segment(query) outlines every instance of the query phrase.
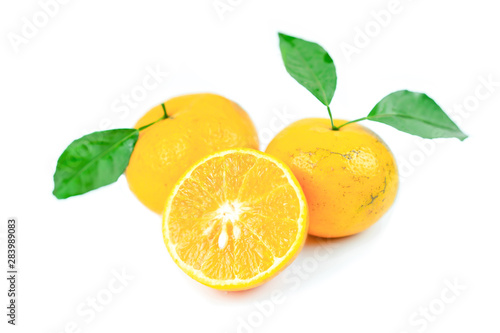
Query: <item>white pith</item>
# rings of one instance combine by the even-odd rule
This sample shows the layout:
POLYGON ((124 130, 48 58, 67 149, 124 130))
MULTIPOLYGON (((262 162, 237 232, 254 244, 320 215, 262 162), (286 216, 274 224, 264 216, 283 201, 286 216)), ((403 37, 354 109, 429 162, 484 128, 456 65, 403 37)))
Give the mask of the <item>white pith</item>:
POLYGON ((241 233, 241 228, 235 223, 239 221, 240 216, 247 208, 243 206, 243 204, 237 201, 226 201, 216 212, 216 219, 222 221, 222 230, 219 236, 218 241, 218 245, 220 249, 224 249, 227 246, 229 237, 227 231, 227 223, 233 224, 233 235, 236 241, 238 240, 241 233))

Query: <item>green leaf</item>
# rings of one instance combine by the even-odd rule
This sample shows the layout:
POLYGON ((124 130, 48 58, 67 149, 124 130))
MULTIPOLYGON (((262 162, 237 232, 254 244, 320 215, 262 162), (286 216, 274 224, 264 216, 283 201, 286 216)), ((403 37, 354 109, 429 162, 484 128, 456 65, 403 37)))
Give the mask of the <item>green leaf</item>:
POLYGON ((320 45, 294 37, 279 33, 280 48, 284 64, 288 73, 299 83, 307 89, 320 101, 328 107, 333 97, 336 88, 337 78, 335 66, 331 57, 320 45))
POLYGON ((390 94, 382 99, 372 110, 369 114, 366 119, 383 123, 391 126, 401 131, 425 138, 450 138, 454 137, 463 141, 467 137, 439 106, 436 102, 425 94, 413 92, 405 90, 401 90, 390 94))
POLYGON ((62 199, 81 194, 115 182, 125 170, 129 162, 131 154, 138 139, 139 133, 138 129, 116 129, 92 133, 74 141, 69 145, 59 158, 54 176, 54 189, 53 193, 58 199, 62 199))

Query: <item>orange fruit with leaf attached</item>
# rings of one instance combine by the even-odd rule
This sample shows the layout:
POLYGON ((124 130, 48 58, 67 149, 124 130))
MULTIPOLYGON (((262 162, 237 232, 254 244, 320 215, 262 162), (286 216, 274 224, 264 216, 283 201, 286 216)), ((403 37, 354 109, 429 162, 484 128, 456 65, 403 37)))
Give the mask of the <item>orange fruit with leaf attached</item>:
MULTIPOLYGON (((153 211, 160 214, 163 210, 166 199, 174 184, 178 179, 194 162, 211 153, 228 148, 244 147, 257 149, 259 144, 256 130, 251 120, 245 111, 237 104, 228 99, 214 94, 205 93, 180 96, 171 99, 164 103, 168 118, 162 120, 141 131, 126 170, 126 176, 130 189, 143 204, 153 211)), ((140 128, 161 119, 164 113, 163 109, 160 105, 153 108, 138 121, 135 127, 140 128)))
POLYGON ((284 163, 269 155, 252 149, 232 149, 213 154, 204 158, 189 169, 178 181, 170 194, 166 204, 163 220, 163 235, 167 249, 177 265, 188 275, 199 282, 211 287, 224 290, 241 290, 255 287, 270 279, 291 263, 302 247, 307 236, 308 211, 304 194, 292 172, 284 163))
MULTIPOLYGON (((304 191, 309 207, 310 221, 309 234, 321 237, 341 237, 355 234, 368 228, 381 218, 390 207, 395 199, 398 187, 398 174, 395 159, 386 144, 372 131, 356 123, 349 124, 337 130, 333 130, 329 119, 312 118, 298 121, 290 125, 277 135, 267 147, 266 152, 278 157, 286 163, 296 176, 304 191)), ((335 119, 334 123, 337 127, 347 122, 335 119)))

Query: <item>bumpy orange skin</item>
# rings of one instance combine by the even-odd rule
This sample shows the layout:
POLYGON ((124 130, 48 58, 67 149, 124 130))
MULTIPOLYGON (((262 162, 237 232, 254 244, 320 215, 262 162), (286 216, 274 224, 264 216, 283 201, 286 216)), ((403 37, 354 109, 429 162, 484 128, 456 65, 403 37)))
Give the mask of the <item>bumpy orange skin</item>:
MULTIPOLYGON (((332 131, 329 119, 313 118, 297 121, 286 128, 275 137, 265 151, 283 160, 290 168, 303 188, 308 203, 310 217, 309 234, 316 236, 329 238, 353 235, 366 229, 375 223, 391 206, 396 196, 398 187, 398 174, 395 159, 386 144, 373 132, 357 123, 349 124, 337 131, 332 131)), ((345 120, 335 120, 334 124, 338 126, 346 122, 345 120)))
MULTIPOLYGON (((219 95, 205 93, 180 96, 171 99, 164 103, 169 117, 141 131, 126 171, 126 176, 130 189, 143 204, 156 213, 161 214, 168 195, 178 178, 196 161, 207 155, 220 150, 239 147, 258 149, 259 144, 256 130, 247 113, 237 104, 219 95)), ((134 127, 138 128, 147 125, 161 118, 163 114, 162 105, 153 108, 140 119, 134 127)))

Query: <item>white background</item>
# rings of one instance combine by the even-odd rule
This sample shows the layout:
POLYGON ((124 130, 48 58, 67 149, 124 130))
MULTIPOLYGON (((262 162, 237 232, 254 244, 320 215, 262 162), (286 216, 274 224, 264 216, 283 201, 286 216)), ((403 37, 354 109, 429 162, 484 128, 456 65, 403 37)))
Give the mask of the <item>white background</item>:
POLYGON ((500 82, 499 9, 492 0, 461 1, 401 0, 398 12, 380 29, 371 13, 388 9, 390 0, 336 1, 304 1, 222 0, 232 8, 219 16, 211 0, 197 1, 76 1, 63 4, 48 23, 16 49, 8 39, 22 34, 23 25, 42 9, 36 0, 3 1, 0 6, 1 38, 0 87, 1 161, 0 168, 1 268, 5 271, 5 234, 7 217, 19 218, 19 321, 15 329, 6 324, 6 279, 0 282, 1 332, 238 332, 411 332, 498 332, 500 328, 499 216, 498 137, 500 90, 498 83, 480 101, 474 94, 488 92, 481 78, 500 82), (444 108, 470 137, 462 143, 455 139, 427 141, 397 131, 385 125, 364 122, 389 144, 399 163, 402 182, 396 203, 384 219, 362 234, 320 245, 310 238, 296 261, 283 273, 260 288, 246 292, 226 293, 204 287, 183 274, 170 258, 163 243, 160 217, 144 208, 131 193, 123 176, 117 183, 85 195, 58 202, 52 195, 52 177, 58 156, 71 141, 106 124, 111 128, 130 127, 148 109, 175 95, 205 91, 219 93, 240 103, 253 118, 263 141, 293 119, 280 120, 276 114, 291 113, 295 119, 328 115, 320 103, 286 73, 280 57, 276 32, 280 31, 318 42, 329 51, 337 66, 338 88, 331 107, 336 117, 353 119, 365 116, 378 100, 394 90, 407 89, 426 92, 444 108), (169 74, 134 107, 126 112, 114 112, 115 103, 142 84, 149 68, 158 68, 169 74), (114 272, 124 271, 134 278, 92 317, 85 302, 98 295, 104 301, 114 272), (363 46, 355 36, 368 27, 372 36, 363 46), (360 46, 351 58, 341 50, 347 44, 360 46), (455 296, 446 285, 455 282, 466 287, 455 296), (278 303, 269 304, 273 292, 283 294, 278 303), (431 307, 431 316, 424 320, 418 311, 431 307), (77 309, 86 309, 88 315, 80 316, 77 309))

